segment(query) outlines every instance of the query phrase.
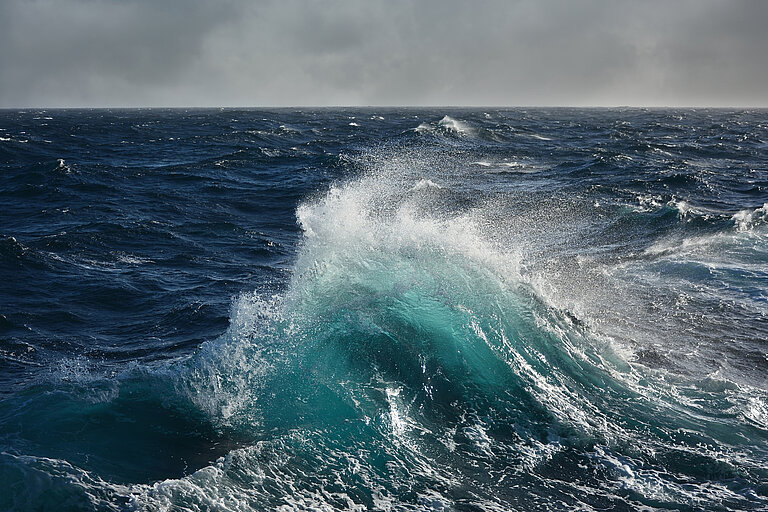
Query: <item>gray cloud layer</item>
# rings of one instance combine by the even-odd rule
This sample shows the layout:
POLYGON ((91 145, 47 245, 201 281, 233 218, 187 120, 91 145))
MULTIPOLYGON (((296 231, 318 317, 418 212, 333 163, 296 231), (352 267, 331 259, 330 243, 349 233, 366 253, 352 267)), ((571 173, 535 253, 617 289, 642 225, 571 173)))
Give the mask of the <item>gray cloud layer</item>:
POLYGON ((266 0, 180 1, 122 0, 1 0, 0 5, 0 107, 45 106, 183 106, 378 105, 768 105, 768 2, 757 0, 695 0, 630 2, 618 0, 488 1, 425 0, 355 1, 266 0))

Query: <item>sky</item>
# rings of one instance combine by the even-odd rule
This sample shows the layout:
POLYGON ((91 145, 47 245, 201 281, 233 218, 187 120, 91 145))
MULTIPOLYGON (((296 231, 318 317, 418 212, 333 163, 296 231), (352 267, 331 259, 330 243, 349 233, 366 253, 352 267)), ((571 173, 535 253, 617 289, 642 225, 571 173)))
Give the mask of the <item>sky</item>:
POLYGON ((768 106, 768 1, 756 0, 322 0, 0 0, 0 107, 281 106, 381 106, 412 105, 435 106, 768 106))

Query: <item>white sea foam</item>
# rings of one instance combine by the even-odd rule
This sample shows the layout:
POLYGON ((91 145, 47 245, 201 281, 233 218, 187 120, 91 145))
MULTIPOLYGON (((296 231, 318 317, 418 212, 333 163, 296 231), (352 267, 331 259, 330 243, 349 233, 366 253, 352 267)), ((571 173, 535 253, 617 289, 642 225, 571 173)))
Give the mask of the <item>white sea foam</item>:
POLYGON ((768 224, 768 203, 765 203, 762 207, 752 210, 747 209, 740 211, 733 216, 732 219, 734 221, 736 230, 740 232, 747 232, 753 230, 756 226, 768 224))
POLYGON ((276 149, 264 147, 259 147, 259 151, 266 156, 274 158, 274 157, 278 157, 282 155, 282 151, 280 149, 276 149))
POLYGON ((301 132, 301 130, 295 127, 289 125, 283 124, 282 123, 279 127, 280 131, 284 133, 290 133, 292 134, 301 132))
POLYGON ((428 189, 442 189, 444 188, 431 180, 427 179, 421 179, 409 190, 414 191, 418 191, 428 189))
POLYGON ((712 209, 697 205, 693 205, 689 202, 685 200, 673 198, 667 204, 668 206, 677 210, 681 218, 686 219, 690 219, 696 217, 706 219, 711 219, 721 216, 720 212, 712 209))
POLYGON ((680 216, 684 218, 688 216, 693 213, 699 213, 701 212, 691 205, 686 201, 673 199, 667 204, 671 207, 674 208, 678 211, 680 216))
POLYGON ((466 134, 470 133, 470 128, 465 122, 458 120, 446 115, 438 123, 438 125, 443 128, 458 134, 466 134))
POLYGON ((434 127, 427 123, 420 123, 415 129, 414 127, 414 131, 418 133, 425 133, 434 131, 434 127))
POLYGON ((751 397, 743 408, 742 413, 745 419, 757 427, 765 431, 768 431, 768 397, 764 394, 761 396, 759 395, 751 397))
MULTIPOLYGON (((472 213, 444 218, 426 216, 417 209, 418 198, 396 199, 403 193, 399 181, 378 177, 366 177, 340 187, 333 187, 323 199, 317 202, 302 204, 297 211, 297 216, 306 238, 305 249, 298 263, 298 267, 312 267, 315 261, 328 259, 327 251, 337 251, 341 246, 348 249, 358 247, 366 251, 376 249, 386 253, 412 250, 427 246, 438 247, 447 254, 457 254, 489 265, 507 275, 517 270, 517 256, 513 253, 504 253, 493 247, 483 235, 472 213), (381 197, 389 197, 394 201, 403 201, 394 209, 381 197), (380 209, 382 204, 386 204, 387 210, 380 209)), ((436 189, 440 186, 430 180, 420 180, 411 190, 436 189)))
POLYGON ((455 119, 447 115, 446 115, 436 123, 430 123, 422 122, 415 128, 413 130, 418 133, 432 133, 440 130, 457 135, 469 135, 473 134, 473 130, 468 124, 463 121, 455 119))
POLYGON ((259 409, 253 406, 258 400, 267 375, 272 371, 274 363, 262 357, 262 348, 252 344, 253 336, 269 337, 269 327, 276 325, 282 318, 281 297, 264 298, 255 293, 241 295, 233 307, 230 317, 230 325, 226 333, 219 338, 205 343, 201 346, 190 369, 177 384, 179 390, 208 415, 213 423, 220 426, 248 425, 254 429, 260 422, 259 409))
POLYGON ((637 197, 637 201, 639 205, 638 211, 650 211, 660 207, 664 204, 661 196, 648 194, 639 194, 637 197))

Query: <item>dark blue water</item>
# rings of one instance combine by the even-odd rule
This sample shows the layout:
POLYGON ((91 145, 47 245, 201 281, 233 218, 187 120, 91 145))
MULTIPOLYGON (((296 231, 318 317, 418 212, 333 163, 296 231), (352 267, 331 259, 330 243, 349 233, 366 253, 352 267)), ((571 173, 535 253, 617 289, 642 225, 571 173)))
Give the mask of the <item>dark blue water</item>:
POLYGON ((0 110, 0 510, 768 510, 768 110, 479 109, 163 110, 0 110))

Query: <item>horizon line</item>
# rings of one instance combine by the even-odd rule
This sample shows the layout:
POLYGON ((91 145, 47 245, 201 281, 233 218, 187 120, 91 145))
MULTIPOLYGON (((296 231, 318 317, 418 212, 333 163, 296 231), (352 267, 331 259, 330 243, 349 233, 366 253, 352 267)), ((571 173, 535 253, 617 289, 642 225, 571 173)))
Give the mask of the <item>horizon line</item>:
POLYGON ((28 109, 47 110, 119 110, 164 109, 168 110, 241 109, 379 109, 437 109, 441 108, 450 109, 520 109, 527 108, 550 109, 706 109, 768 109, 768 105, 759 106, 755 105, 631 105, 627 104, 613 105, 428 105, 404 104, 406 105, 282 105, 262 106, 254 105, 249 106, 241 105, 178 106, 149 105, 141 106, 8 106, 0 106, 0 110, 24 110, 28 109))

